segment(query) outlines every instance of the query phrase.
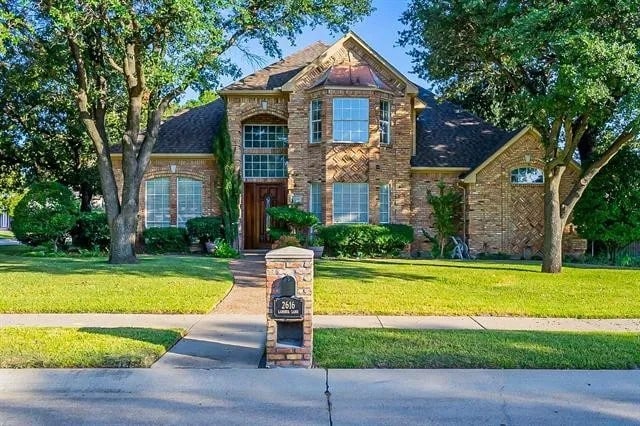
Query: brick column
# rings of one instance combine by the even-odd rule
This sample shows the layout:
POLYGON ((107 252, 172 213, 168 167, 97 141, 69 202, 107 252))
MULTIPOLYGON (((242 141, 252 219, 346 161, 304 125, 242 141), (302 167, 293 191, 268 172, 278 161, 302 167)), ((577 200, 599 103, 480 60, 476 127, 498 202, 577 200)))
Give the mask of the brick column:
POLYGON ((268 252, 265 257, 266 265, 267 338, 266 343, 266 367, 299 367, 310 368, 312 364, 313 338, 313 251, 294 247, 287 247, 268 252), (296 283, 295 293, 292 297, 300 299, 304 302, 304 311, 300 319, 275 319, 273 309, 273 299, 282 296, 280 285, 282 279, 287 276, 295 277, 296 283), (292 342, 299 338, 297 344, 292 342))

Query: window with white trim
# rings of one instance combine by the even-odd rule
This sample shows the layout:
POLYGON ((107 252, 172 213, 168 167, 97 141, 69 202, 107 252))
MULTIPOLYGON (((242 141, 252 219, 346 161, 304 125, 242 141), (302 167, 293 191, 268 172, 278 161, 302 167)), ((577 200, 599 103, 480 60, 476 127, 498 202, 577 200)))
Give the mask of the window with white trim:
POLYGON ((365 143, 369 141, 369 102, 368 98, 333 98, 333 142, 340 142, 365 143))
POLYGON ((198 180, 187 178, 177 178, 177 227, 184 227, 189 219, 202 216, 202 182, 198 180))
POLYGON ((391 118, 390 102, 387 100, 380 100, 380 124, 379 122, 380 129, 380 143, 384 145, 390 144, 390 138, 391 134, 390 129, 390 116, 391 118))
POLYGON ((287 161, 288 163, 288 156, 283 154, 244 154, 244 176, 248 178, 284 178, 288 176, 287 161))
POLYGON ((317 143, 321 142, 322 138, 322 100, 318 99, 311 100, 309 117, 310 121, 310 143, 317 143))
POLYGON ((368 223, 369 219, 369 187, 368 183, 333 183, 333 223, 368 223))
POLYGON ((322 187, 321 183, 311 183, 309 187, 309 194, 310 192, 309 201, 309 212, 313 214, 322 222, 323 220, 322 214, 322 210, 321 193, 322 187))
POLYGON ((166 227, 170 226, 169 197, 169 178, 158 178, 154 179, 148 180, 146 182, 145 216, 146 214, 145 223, 147 228, 156 227, 166 227))
POLYGON ((244 148, 286 148, 288 143, 287 126, 281 125, 245 125, 243 134, 244 144, 244 148))
POLYGON ((385 184, 380 186, 379 191, 379 223, 390 223, 390 212, 391 202, 390 184, 385 184))
POLYGON ((518 184, 540 184, 544 183, 544 175, 542 170, 537 168, 527 167, 523 167, 521 168, 513 169, 511 172, 511 183, 518 184))

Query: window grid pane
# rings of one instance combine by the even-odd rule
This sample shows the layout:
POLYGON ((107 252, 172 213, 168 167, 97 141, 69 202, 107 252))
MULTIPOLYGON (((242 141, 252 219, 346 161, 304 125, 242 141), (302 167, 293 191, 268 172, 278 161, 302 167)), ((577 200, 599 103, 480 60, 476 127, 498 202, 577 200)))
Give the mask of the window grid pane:
POLYGON ((511 171, 511 182, 517 184, 540 184, 544 183, 544 175, 542 170, 535 168, 527 167, 522 168, 518 168, 511 171))
POLYGON ((148 180, 146 183, 146 227, 166 227, 170 226, 169 199, 169 178, 158 178, 156 179, 148 180))
POLYGON ((368 183, 333 183, 333 223, 368 223, 369 217, 368 205, 369 203, 368 183))
POLYGON ((245 148, 284 148, 288 145, 287 127, 280 125, 245 125, 243 135, 245 148))
POLYGON ((280 154, 244 154, 244 176, 248 178, 265 178, 269 177, 274 178, 283 178, 287 177, 287 168, 288 156, 280 154))
POLYGON ((380 199, 379 204, 380 208, 379 215, 380 215, 379 220, 380 223, 390 223, 390 185, 386 184, 380 187, 380 193, 379 195, 380 199))
POLYGON ((177 184, 178 197, 177 202, 177 226, 184 227, 189 219, 202 216, 202 182, 197 180, 184 178, 179 178, 177 184))
POLYGON ((351 142, 364 143, 368 142, 369 136, 369 100, 366 98, 333 98, 333 140, 336 142, 351 142))
POLYGON ((390 102, 385 100, 380 100, 380 144, 390 144, 390 102))
POLYGON ((310 186, 309 211, 313 214, 323 223, 322 211, 321 194, 321 183, 311 183, 310 186))
POLYGON ((317 143, 321 141, 322 137, 322 121, 321 117, 322 105, 322 100, 312 100, 311 104, 310 113, 310 143, 317 143))

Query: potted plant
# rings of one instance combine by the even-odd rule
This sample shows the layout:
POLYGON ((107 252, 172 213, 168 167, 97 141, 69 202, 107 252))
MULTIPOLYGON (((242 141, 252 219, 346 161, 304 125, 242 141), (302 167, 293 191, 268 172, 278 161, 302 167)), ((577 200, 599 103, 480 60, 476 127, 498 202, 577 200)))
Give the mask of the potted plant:
POLYGON ((321 258, 323 254, 324 250, 324 241, 319 236, 315 235, 311 235, 307 242, 307 247, 314 252, 314 258, 321 258))

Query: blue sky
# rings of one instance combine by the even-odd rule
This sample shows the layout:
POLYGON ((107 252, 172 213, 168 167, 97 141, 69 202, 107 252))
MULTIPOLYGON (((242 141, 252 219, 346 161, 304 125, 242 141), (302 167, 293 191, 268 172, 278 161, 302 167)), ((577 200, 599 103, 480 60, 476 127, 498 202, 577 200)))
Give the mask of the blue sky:
MULTIPOLYGON (((426 82, 410 72, 412 67, 410 58, 406 53, 404 48, 397 46, 398 34, 404 27, 398 20, 408 5, 408 0, 373 0, 373 4, 376 10, 373 14, 352 26, 353 30, 375 50, 412 81, 424 86, 430 86, 426 82)), ((296 46, 291 46, 288 40, 284 39, 280 40, 280 47, 284 57, 316 41, 320 40, 330 44, 340 38, 342 34, 331 34, 326 28, 317 28, 315 29, 305 29, 296 42, 296 46)), ((246 55, 235 49, 230 52, 229 56, 235 63, 241 67, 243 76, 247 75, 279 59, 266 56, 258 44, 249 42, 247 46, 252 53, 262 57, 261 63, 257 64, 247 59, 246 55)), ((222 86, 231 83, 233 79, 226 78, 221 81, 222 86)))

